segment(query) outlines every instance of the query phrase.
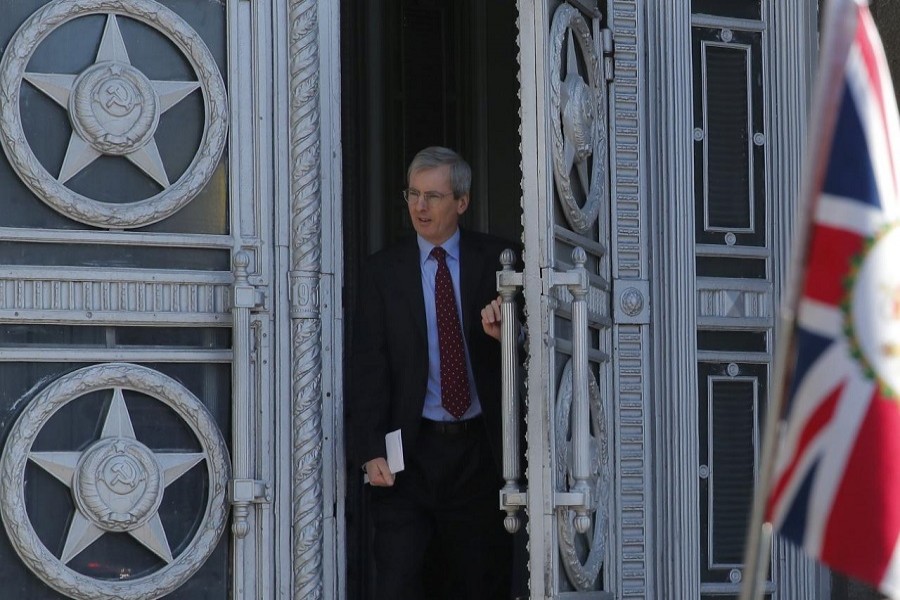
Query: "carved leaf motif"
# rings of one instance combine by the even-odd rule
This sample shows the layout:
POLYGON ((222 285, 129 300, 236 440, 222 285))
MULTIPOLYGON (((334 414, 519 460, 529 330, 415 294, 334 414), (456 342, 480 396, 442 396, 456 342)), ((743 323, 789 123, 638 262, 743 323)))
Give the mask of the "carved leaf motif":
MULTIPOLYGON (((589 386, 589 402, 592 433, 590 441, 591 459, 591 493, 595 506, 592 529, 584 536, 577 534, 574 524, 575 513, 567 507, 558 508, 557 516, 560 554, 563 559, 562 564, 571 583, 579 590, 593 590, 602 565, 608 537, 608 505, 611 482, 609 462, 608 434, 604 401, 594 376, 590 373, 589 386)), ((567 491, 572 467, 572 450, 570 441, 571 409, 573 400, 572 365, 571 359, 564 368, 556 402, 556 453, 557 487, 562 491, 567 491)))

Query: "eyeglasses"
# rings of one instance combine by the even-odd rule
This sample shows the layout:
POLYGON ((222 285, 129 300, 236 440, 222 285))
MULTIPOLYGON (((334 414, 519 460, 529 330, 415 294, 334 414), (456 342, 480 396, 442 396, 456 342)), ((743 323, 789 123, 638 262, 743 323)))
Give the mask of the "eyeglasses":
POLYGON ((426 204, 433 206, 442 200, 445 196, 452 195, 452 192, 442 193, 431 191, 424 193, 414 189, 407 189, 402 191, 402 193, 404 200, 407 204, 417 204, 420 198, 424 198, 426 204))

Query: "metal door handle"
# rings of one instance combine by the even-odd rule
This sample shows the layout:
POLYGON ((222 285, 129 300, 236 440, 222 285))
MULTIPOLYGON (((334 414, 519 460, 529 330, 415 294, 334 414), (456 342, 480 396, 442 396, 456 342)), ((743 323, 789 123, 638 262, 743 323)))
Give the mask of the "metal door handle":
POLYGON ((569 492, 556 493, 556 506, 569 506, 575 510, 574 528, 580 533, 586 533, 589 529, 596 499, 592 498, 590 481, 591 475, 588 349, 589 345, 588 334, 587 298, 590 288, 588 273, 585 267, 587 257, 583 248, 575 247, 571 255, 575 266, 566 273, 549 272, 549 286, 565 285, 573 296, 572 307, 572 379, 573 393, 571 423, 573 454, 572 477, 576 481, 569 492))
MULTIPOLYGON (((544 280, 547 290, 555 286, 566 286, 573 297, 572 306, 573 354, 572 367, 573 389, 573 405, 571 421, 574 456, 572 474, 574 483, 570 491, 555 494, 556 506, 570 506, 576 513, 574 524, 579 534, 589 531, 595 500, 591 492, 590 418, 589 396, 587 296, 590 290, 589 276, 585 265, 587 258, 584 249, 577 246, 571 254, 575 265, 569 272, 557 272, 551 269, 546 269, 544 280)), ((512 250, 505 250, 501 256, 502 271, 497 273, 497 287, 501 298, 502 393, 503 427, 503 476, 506 483, 500 493, 500 508, 508 513, 503 523, 510 533, 517 531, 520 525, 518 509, 526 504, 526 494, 520 483, 519 445, 518 350, 518 322, 515 310, 515 295, 524 282, 523 274, 514 272, 515 255, 512 250)))
POLYGON ((517 511, 526 504, 526 496, 519 483, 521 474, 519 450, 519 427, 520 423, 518 390, 519 376, 518 347, 518 321, 515 308, 515 296, 518 290, 523 284, 523 275, 512 270, 516 260, 515 253, 510 249, 505 249, 501 255, 502 271, 497 273, 497 289, 501 297, 502 406, 503 462, 503 476, 506 483, 500 493, 500 509, 506 511, 507 515, 504 520, 504 526, 509 533, 514 533, 520 528, 520 520, 517 511))

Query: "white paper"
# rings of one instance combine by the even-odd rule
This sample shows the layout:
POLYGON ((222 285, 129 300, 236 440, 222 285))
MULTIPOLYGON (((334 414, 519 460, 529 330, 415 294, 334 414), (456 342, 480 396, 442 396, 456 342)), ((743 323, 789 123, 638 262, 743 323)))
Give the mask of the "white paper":
MULTIPOLYGON (((385 441, 388 467, 390 472, 394 474, 404 470, 405 466, 404 460, 401 434, 401 430, 400 429, 390 432, 385 435, 385 441)), ((364 472, 363 484, 369 484, 368 474, 364 472)))
POLYGON ((387 457, 387 461, 390 472, 394 474, 404 470, 405 466, 404 461, 401 434, 401 430, 399 429, 386 434, 385 438, 387 457))

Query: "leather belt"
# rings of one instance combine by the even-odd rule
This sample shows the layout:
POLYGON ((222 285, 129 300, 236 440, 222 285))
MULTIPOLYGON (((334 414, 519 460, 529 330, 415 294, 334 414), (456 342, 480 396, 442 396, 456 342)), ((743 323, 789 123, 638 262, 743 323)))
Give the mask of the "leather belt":
POLYGON ((483 426, 482 419, 480 415, 473 418, 460 421, 436 421, 423 418, 421 421, 421 430, 431 433, 451 437, 455 437, 470 436, 482 430, 483 426))

